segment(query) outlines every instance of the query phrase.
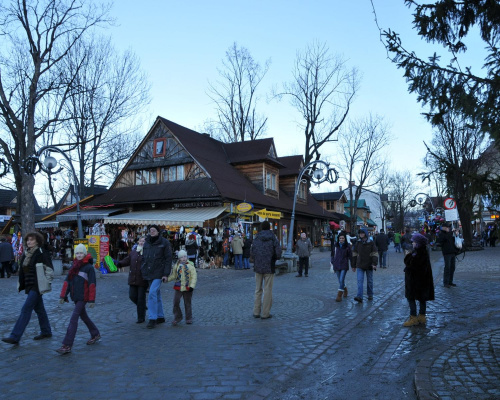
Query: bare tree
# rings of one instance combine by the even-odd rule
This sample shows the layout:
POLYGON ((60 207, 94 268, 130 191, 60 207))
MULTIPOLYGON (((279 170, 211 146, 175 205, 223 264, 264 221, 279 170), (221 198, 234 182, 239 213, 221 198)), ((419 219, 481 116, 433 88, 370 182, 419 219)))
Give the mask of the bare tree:
POLYGON ((71 50, 91 28, 105 21, 109 8, 108 4, 98 6, 89 0, 11 0, 8 4, 0 5, 0 34, 2 42, 0 49, 0 123, 4 127, 0 131, 0 145, 12 168, 18 195, 18 213, 20 213, 23 230, 28 231, 34 229, 34 202, 33 191, 35 179, 22 170, 23 161, 35 152, 38 139, 49 129, 60 123, 63 106, 72 93, 70 89, 74 76, 69 76, 63 72, 63 62, 71 50))
POLYGON ((267 118, 257 113, 256 105, 259 100, 256 93, 258 87, 268 70, 271 60, 266 61, 263 67, 255 61, 248 50, 234 43, 226 52, 225 58, 222 62, 223 66, 218 72, 220 79, 214 83, 209 83, 208 95, 216 105, 217 120, 209 123, 215 137, 225 142, 233 142, 249 140, 254 140, 265 134, 267 118))
POLYGON ((291 104, 302 114, 305 140, 304 163, 307 164, 314 160, 319 160, 321 156, 320 148, 326 143, 336 140, 334 136, 345 122, 358 87, 358 74, 356 68, 348 69, 344 60, 339 56, 330 55, 329 49, 325 43, 314 42, 306 47, 305 51, 297 53, 293 74, 294 78, 292 82, 283 84, 283 89, 279 94, 275 91, 274 96, 280 100, 285 96, 289 98, 291 104))
POLYGON ((415 187, 417 182, 416 176, 406 169, 402 171, 397 171, 390 176, 390 183, 389 196, 391 201, 389 202, 390 208, 390 212, 394 219, 393 227, 398 231, 402 231, 405 226, 405 216, 410 208, 410 202, 414 197, 416 193, 415 187))
POLYGON ((350 218, 350 231, 354 232, 356 227, 357 213, 357 205, 362 193, 363 189, 369 189, 378 183, 377 176, 386 163, 382 156, 382 151, 389 142, 390 138, 387 127, 382 118, 377 116, 375 117, 371 116, 351 123, 349 127, 345 129, 339 140, 339 150, 341 157, 343 166, 342 171, 349 182, 350 218))
POLYGON ((71 76, 75 76, 74 83, 75 93, 66 104, 65 111, 68 120, 64 125, 68 141, 76 145, 75 157, 78 165, 81 195, 85 185, 89 188, 91 194, 96 181, 103 177, 103 172, 109 165, 122 165, 124 160, 128 160, 138 143, 137 132, 141 121, 137 117, 150 100, 149 94, 150 86, 144 74, 141 70, 139 61, 133 53, 127 51, 122 55, 115 52, 110 40, 102 37, 93 37, 92 39, 75 46, 66 61, 67 70, 71 76), (79 62, 84 57, 85 63, 79 67, 79 62))

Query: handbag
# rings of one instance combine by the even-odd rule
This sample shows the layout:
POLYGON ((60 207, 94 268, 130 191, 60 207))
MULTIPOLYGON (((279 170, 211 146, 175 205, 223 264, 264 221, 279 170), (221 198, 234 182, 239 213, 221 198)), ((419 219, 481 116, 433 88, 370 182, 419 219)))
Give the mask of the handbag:
POLYGON ((53 269, 49 267, 42 263, 37 263, 36 266, 37 279, 38 283, 39 293, 44 294, 49 292, 52 290, 51 285, 54 275, 53 269))

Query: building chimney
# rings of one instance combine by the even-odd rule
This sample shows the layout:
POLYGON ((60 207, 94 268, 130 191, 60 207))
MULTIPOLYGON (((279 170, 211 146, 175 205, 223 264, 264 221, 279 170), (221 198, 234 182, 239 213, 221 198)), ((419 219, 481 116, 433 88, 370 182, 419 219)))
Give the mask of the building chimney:
POLYGON ((355 186, 355 181, 349 181, 349 187, 354 186, 355 186))
POLYGON ((342 189, 342 186, 339 186, 339 190, 341 193, 342 189))

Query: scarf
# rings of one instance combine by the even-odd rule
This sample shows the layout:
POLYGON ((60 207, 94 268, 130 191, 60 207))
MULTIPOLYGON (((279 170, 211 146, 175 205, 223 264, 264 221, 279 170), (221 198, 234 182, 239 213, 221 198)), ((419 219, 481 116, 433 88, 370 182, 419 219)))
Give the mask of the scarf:
POLYGON ((29 265, 32 257, 34 254, 39 248, 38 246, 35 246, 31 248, 27 248, 25 252, 25 258, 23 264, 23 269, 25 273, 27 273, 29 269, 29 265))
POLYGON ((73 279, 79 272, 81 267, 87 264, 91 258, 91 254, 88 254, 81 260, 74 259, 72 267, 68 273, 68 279, 69 281, 73 279))
POLYGON ((137 253, 141 255, 143 254, 143 246, 141 246, 137 245, 136 250, 137 253))

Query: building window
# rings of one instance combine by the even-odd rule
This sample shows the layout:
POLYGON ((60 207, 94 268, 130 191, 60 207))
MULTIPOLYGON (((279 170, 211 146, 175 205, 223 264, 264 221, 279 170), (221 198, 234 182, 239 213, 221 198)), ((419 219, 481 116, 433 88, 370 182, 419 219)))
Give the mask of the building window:
POLYGON ((307 188, 306 184, 301 182, 299 186, 298 195, 297 193, 298 198, 306 200, 306 192, 307 188))
POLYGON ((334 211, 335 209, 335 202, 333 201, 326 201, 326 209, 330 211, 334 211))
POLYGON ((183 165, 179 165, 177 166, 172 166, 163 168, 163 171, 162 176, 163 182, 171 182, 175 181, 184 180, 184 167, 183 165))
POLYGON ((166 153, 166 147, 167 149, 166 143, 167 139, 165 138, 159 138, 154 140, 153 149, 153 156, 154 158, 159 157, 164 157, 166 153))
POLYGON ((276 174, 268 172, 266 174, 266 189, 276 191, 276 174))
POLYGON ((156 184, 157 182, 157 174, 156 170, 145 170, 143 171, 136 171, 136 186, 143 185, 152 184, 156 184))

